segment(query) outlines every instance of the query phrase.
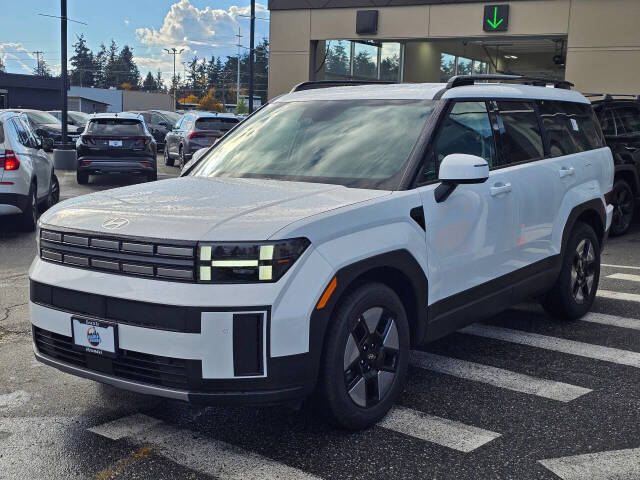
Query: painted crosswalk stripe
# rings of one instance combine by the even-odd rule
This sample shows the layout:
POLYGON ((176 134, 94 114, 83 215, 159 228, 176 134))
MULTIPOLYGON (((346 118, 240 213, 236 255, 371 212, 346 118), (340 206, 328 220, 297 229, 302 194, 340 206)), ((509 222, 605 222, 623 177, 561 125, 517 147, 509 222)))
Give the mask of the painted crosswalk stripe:
POLYGON ((623 280, 636 282, 640 282, 640 275, 621 273, 616 273, 611 275, 607 275, 606 278, 613 279, 623 280))
POLYGON ((592 312, 579 319, 582 321, 624 328, 636 330, 640 330, 640 319, 635 319, 616 316, 592 312))
POLYGON ((462 333, 505 341, 584 357, 640 368, 640 353, 564 339, 499 327, 479 324, 474 324, 461 330, 462 333))
POLYGON ((269 478, 276 478, 280 480, 317 480, 318 477, 254 453, 239 448, 218 440, 205 437, 192 431, 172 426, 146 415, 137 414, 89 429, 93 432, 111 438, 126 438, 140 445, 153 445, 157 453, 187 468, 218 478, 241 480, 261 480, 269 478))
POLYGON ((451 420, 429 415, 412 409, 401 407, 395 407, 389 413, 378 425, 378 426, 462 452, 468 453, 499 437, 500 434, 462 423, 451 420))
POLYGON ((462 360, 419 351, 412 351, 410 359, 411 365, 449 375, 483 383, 502 388, 563 402, 569 402, 593 390, 565 383, 535 377, 499 368, 462 360))
POLYGON ((636 266, 615 265, 609 264, 601 264, 602 267, 614 268, 629 269, 636 270, 640 270, 640 267, 636 266))
POLYGON ((543 460, 538 461, 545 467, 563 480, 636 480, 640 478, 640 448, 603 452, 543 460))
POLYGON ((596 294, 597 297, 610 299, 627 301, 640 302, 640 294, 635 294, 619 292, 604 290, 599 289, 596 294))

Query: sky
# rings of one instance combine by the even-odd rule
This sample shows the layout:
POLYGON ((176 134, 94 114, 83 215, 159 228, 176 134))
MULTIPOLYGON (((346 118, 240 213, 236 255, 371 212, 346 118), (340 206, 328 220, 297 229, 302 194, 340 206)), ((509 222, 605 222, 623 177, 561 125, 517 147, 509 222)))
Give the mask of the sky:
MULTIPOLYGON (((249 44, 249 19, 240 16, 249 13, 250 0, 68 0, 68 18, 88 24, 68 22, 68 57, 73 55, 72 45, 80 34, 84 34, 89 47, 96 53, 103 42, 107 47, 113 38, 119 47, 126 44, 133 48, 134 57, 143 78, 149 70, 155 73, 159 69, 167 80, 173 73, 173 58, 162 49, 174 47, 185 50, 176 60, 176 71, 181 74, 183 67, 182 62, 191 60, 195 54, 200 57, 237 55, 238 27, 243 35, 239 42, 247 48, 249 44)), ((41 51, 48 65, 55 73, 59 73, 61 60, 60 37, 60 20, 38 14, 60 15, 60 5, 58 0, 2 0, 2 13, 0 20, 0 55, 9 73, 32 73, 36 63, 36 51, 41 51)), ((263 38, 268 38, 268 21, 256 19, 256 44, 263 38)), ((269 18, 265 0, 256 2, 256 17, 269 18)))

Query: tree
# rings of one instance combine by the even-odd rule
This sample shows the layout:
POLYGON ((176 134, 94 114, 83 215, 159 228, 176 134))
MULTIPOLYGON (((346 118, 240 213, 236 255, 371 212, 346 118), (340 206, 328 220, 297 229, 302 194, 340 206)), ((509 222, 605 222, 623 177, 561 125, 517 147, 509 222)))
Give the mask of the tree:
POLYGON ((80 34, 77 38, 77 42, 73 44, 74 54, 70 59, 70 62, 72 66, 70 77, 71 85, 76 85, 88 87, 94 86, 94 73, 96 69, 96 64, 93 53, 87 46, 86 40, 83 34, 80 34))
POLYGON ((94 56, 94 66, 95 70, 94 81, 94 86, 100 88, 105 88, 106 86, 105 73, 108 57, 106 46, 102 43, 101 43, 99 52, 94 56))
POLYGON ((198 110, 213 111, 221 112, 224 111, 223 105, 216 99, 215 94, 215 89, 211 88, 205 96, 201 99, 197 108, 198 110))
POLYGON ((186 96, 178 99, 178 102, 184 105, 185 104, 195 104, 199 102, 199 99, 194 94, 190 94, 186 96))
POLYGON ((37 76, 50 77, 52 76, 51 72, 44 58, 40 58, 37 63, 36 67, 34 67, 33 74, 37 76))
POLYGON ((158 70, 155 79, 155 83, 159 91, 166 91, 166 89, 164 85, 164 82, 162 78, 162 74, 160 70, 158 70))
POLYGON ((128 82, 123 82, 125 83, 122 83, 120 87, 121 87, 122 90, 132 90, 132 84, 128 82))
POLYGON ((130 83, 133 89, 137 89, 140 83, 140 74, 138 68, 133 60, 133 49, 126 45, 124 45, 118 56, 118 64, 122 74, 121 78, 124 83, 130 83))
POLYGON ((248 113, 248 107, 247 105, 244 97, 241 97, 236 107, 234 112, 237 114, 244 114, 248 113))
POLYGON ((332 42, 328 42, 326 56, 326 72, 342 75, 349 75, 349 58, 343 41, 338 41, 332 45, 332 42))
POLYGON ((0 72, 4 73, 6 70, 6 68, 3 61, 2 57, 0 57, 0 72))
POLYGON ((107 51, 106 49, 104 72, 104 81, 103 88, 118 87, 123 83, 120 78, 121 74, 119 70, 118 51, 117 45, 113 39, 107 51))
POLYGON ((142 86, 144 90, 150 91, 154 91, 158 90, 158 84, 157 84, 155 79, 151 72, 149 71, 146 76, 143 82, 142 86))
POLYGON ((375 78, 377 75, 376 69, 376 65, 374 61, 372 61, 371 56, 366 52, 363 51, 355 55, 353 67, 354 75, 355 76, 370 78, 375 78))

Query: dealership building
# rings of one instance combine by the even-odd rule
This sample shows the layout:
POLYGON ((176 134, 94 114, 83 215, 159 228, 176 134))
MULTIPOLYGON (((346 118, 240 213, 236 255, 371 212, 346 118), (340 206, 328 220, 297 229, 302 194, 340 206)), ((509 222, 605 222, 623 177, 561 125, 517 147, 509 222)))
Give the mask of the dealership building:
POLYGON ((287 92, 296 84, 310 80, 380 80, 398 82, 442 82, 456 74, 481 73, 513 73, 569 80, 578 91, 620 94, 640 94, 640 0, 514 0, 494 3, 458 0, 270 0, 270 41, 269 98, 287 92))

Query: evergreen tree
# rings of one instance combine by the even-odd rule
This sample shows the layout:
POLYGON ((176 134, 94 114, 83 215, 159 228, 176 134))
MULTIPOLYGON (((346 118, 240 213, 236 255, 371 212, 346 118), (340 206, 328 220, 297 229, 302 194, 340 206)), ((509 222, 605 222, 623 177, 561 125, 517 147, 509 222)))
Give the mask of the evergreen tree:
POLYGON ((144 90, 150 91, 154 91, 158 90, 158 86, 154 77, 150 71, 149 71, 146 76, 143 82, 142 86, 144 90))
POLYGON ((106 80, 105 76, 108 57, 108 53, 105 44, 101 43, 99 52, 94 56, 94 86, 100 88, 106 88, 106 80))
POLYGON ((133 60, 133 50, 128 45, 124 45, 118 57, 118 63, 121 74, 121 83, 127 83, 131 84, 131 88, 135 89, 139 88, 141 77, 138 68, 133 60))
POLYGON ((198 57, 194 55, 194 56, 187 66, 187 75, 185 79, 187 83, 186 87, 190 90, 190 93, 197 95, 198 91, 197 89, 198 77, 198 57))
POLYGON ((40 58, 36 66, 33 71, 33 74, 37 76, 51 77, 52 75, 50 70, 44 58, 40 58))
POLYGON ((104 72, 104 88, 108 88, 113 87, 118 88, 122 83, 119 63, 118 48, 114 40, 111 40, 111 44, 106 52, 104 72))
POLYGON ((210 59, 206 65, 206 85, 207 91, 212 88, 216 88, 218 83, 219 71, 217 68, 217 64, 215 56, 212 55, 210 59))
POLYGON ((162 77, 162 74, 160 70, 158 70, 155 79, 155 83, 159 91, 166 91, 166 89, 164 85, 164 81, 162 77))
POLYGON ((334 44, 328 43, 326 55, 326 71, 332 73, 342 75, 349 75, 349 56, 344 45, 349 43, 343 41, 339 41, 334 44))
POLYGON ((6 73, 6 68, 3 61, 2 57, 0 57, 0 72, 4 73, 5 71, 6 73))
POLYGON ((196 83, 197 91, 193 93, 199 96, 204 95, 207 90, 207 64, 206 59, 203 58, 201 62, 198 65, 196 71, 197 74, 196 79, 196 83))
POLYGON ((69 59, 72 66, 70 74, 71 85, 76 85, 88 87, 94 86, 94 78, 95 62, 93 53, 87 46, 86 40, 82 34, 77 37, 77 42, 73 46, 75 54, 69 59))

